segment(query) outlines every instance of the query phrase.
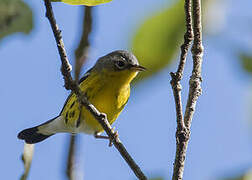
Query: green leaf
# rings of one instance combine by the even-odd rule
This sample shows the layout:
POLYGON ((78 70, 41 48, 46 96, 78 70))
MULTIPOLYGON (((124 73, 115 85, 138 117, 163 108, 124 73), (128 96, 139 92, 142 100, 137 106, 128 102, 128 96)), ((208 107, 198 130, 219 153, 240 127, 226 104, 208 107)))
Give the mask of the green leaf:
POLYGON ((0 0, 0 40, 4 37, 11 34, 18 32, 22 32, 26 34, 28 34, 32 29, 33 25, 32 16, 32 12, 31 10, 23 1, 19 0, 0 0))
POLYGON ((151 75, 151 74, 155 73, 169 65, 170 65, 173 59, 177 53, 179 49, 183 39, 183 35, 185 31, 184 4, 184 0, 180 0, 164 11, 160 12, 149 18, 143 23, 137 31, 133 39, 132 48, 133 52, 139 60, 140 64, 148 69, 145 73, 141 73, 138 77, 138 80, 151 75))
POLYGON ((250 73, 252 73, 252 56, 250 56, 246 54, 241 54, 240 57, 242 65, 244 69, 245 70, 250 73))
POLYGON ((62 2, 72 5, 82 5, 91 6, 95 6, 100 4, 107 3, 113 0, 50 0, 53 2, 62 2))
POLYGON ((252 178, 252 169, 249 170, 243 174, 241 175, 235 176, 233 177, 223 178, 223 180, 251 180, 252 178))
POLYGON ((148 180, 163 180, 165 179, 161 177, 157 177, 155 178, 151 178, 148 180))

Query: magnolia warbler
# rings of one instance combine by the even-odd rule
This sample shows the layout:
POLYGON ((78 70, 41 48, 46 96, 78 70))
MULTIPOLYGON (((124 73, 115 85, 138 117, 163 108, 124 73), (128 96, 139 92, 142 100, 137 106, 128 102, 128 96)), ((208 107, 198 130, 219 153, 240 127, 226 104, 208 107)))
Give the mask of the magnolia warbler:
MULTIPOLYGON (((105 113, 110 124, 112 124, 117 118, 126 104, 130 95, 130 83, 135 78, 139 71, 147 70, 144 67, 140 66, 135 56, 130 52, 122 50, 118 50, 99 58, 95 65, 80 79, 79 84, 82 91, 90 102, 101 112, 105 113)), ((29 128, 22 131, 18 134, 18 138, 25 140, 26 143, 32 144, 37 143, 59 132, 77 133, 84 132, 82 133, 93 134, 96 138, 103 130, 103 129, 98 122, 86 108, 81 106, 80 105, 75 94, 71 93, 66 100, 62 110, 58 116, 46 122, 35 127, 29 128)))

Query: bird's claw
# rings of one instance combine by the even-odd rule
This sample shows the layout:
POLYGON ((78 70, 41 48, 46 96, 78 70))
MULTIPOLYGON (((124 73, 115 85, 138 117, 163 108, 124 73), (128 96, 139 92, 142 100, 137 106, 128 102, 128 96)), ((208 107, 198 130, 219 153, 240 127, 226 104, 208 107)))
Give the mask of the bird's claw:
POLYGON ((116 132, 114 126, 111 130, 113 134, 113 136, 111 139, 109 136, 105 136, 101 135, 97 132, 94 133, 94 137, 98 139, 98 138, 101 139, 109 139, 109 146, 110 148, 113 144, 113 140, 114 142, 117 138, 118 140, 119 135, 117 130, 116 132))
POLYGON ((118 131, 114 131, 115 128, 112 128, 113 135, 113 139, 109 138, 109 146, 110 148, 113 144, 113 141, 117 139, 119 136, 118 131))

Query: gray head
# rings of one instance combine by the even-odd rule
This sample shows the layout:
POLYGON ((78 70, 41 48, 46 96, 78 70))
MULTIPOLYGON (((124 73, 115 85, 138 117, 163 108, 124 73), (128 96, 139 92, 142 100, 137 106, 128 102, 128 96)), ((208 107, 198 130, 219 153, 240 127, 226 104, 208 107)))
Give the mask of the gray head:
POLYGON ((127 70, 137 71, 142 71, 146 70, 144 67, 140 66, 136 57, 130 52, 123 50, 116 50, 118 51, 114 51, 100 58, 99 59, 95 65, 94 69, 95 68, 97 70, 108 70, 112 72, 127 70))

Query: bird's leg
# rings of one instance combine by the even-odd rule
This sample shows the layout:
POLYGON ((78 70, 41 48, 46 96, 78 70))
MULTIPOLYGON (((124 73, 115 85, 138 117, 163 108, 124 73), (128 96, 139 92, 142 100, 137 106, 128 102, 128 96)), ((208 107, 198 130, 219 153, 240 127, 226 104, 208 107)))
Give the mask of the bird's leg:
POLYGON ((95 138, 100 139, 111 139, 107 136, 100 135, 100 133, 96 132, 95 132, 94 135, 95 138))
POLYGON ((109 141, 109 147, 113 146, 112 145, 112 142, 110 138, 107 136, 100 135, 100 133, 96 132, 95 131, 94 136, 96 139, 108 139, 109 141))
POLYGON ((114 137, 112 140, 109 136, 104 136, 99 134, 101 133, 96 132, 94 133, 94 137, 98 139, 109 139, 109 146, 110 148, 113 144, 113 142, 114 138, 115 138, 115 139, 119 136, 117 131, 114 132, 114 127, 112 130, 114 133, 114 137))

